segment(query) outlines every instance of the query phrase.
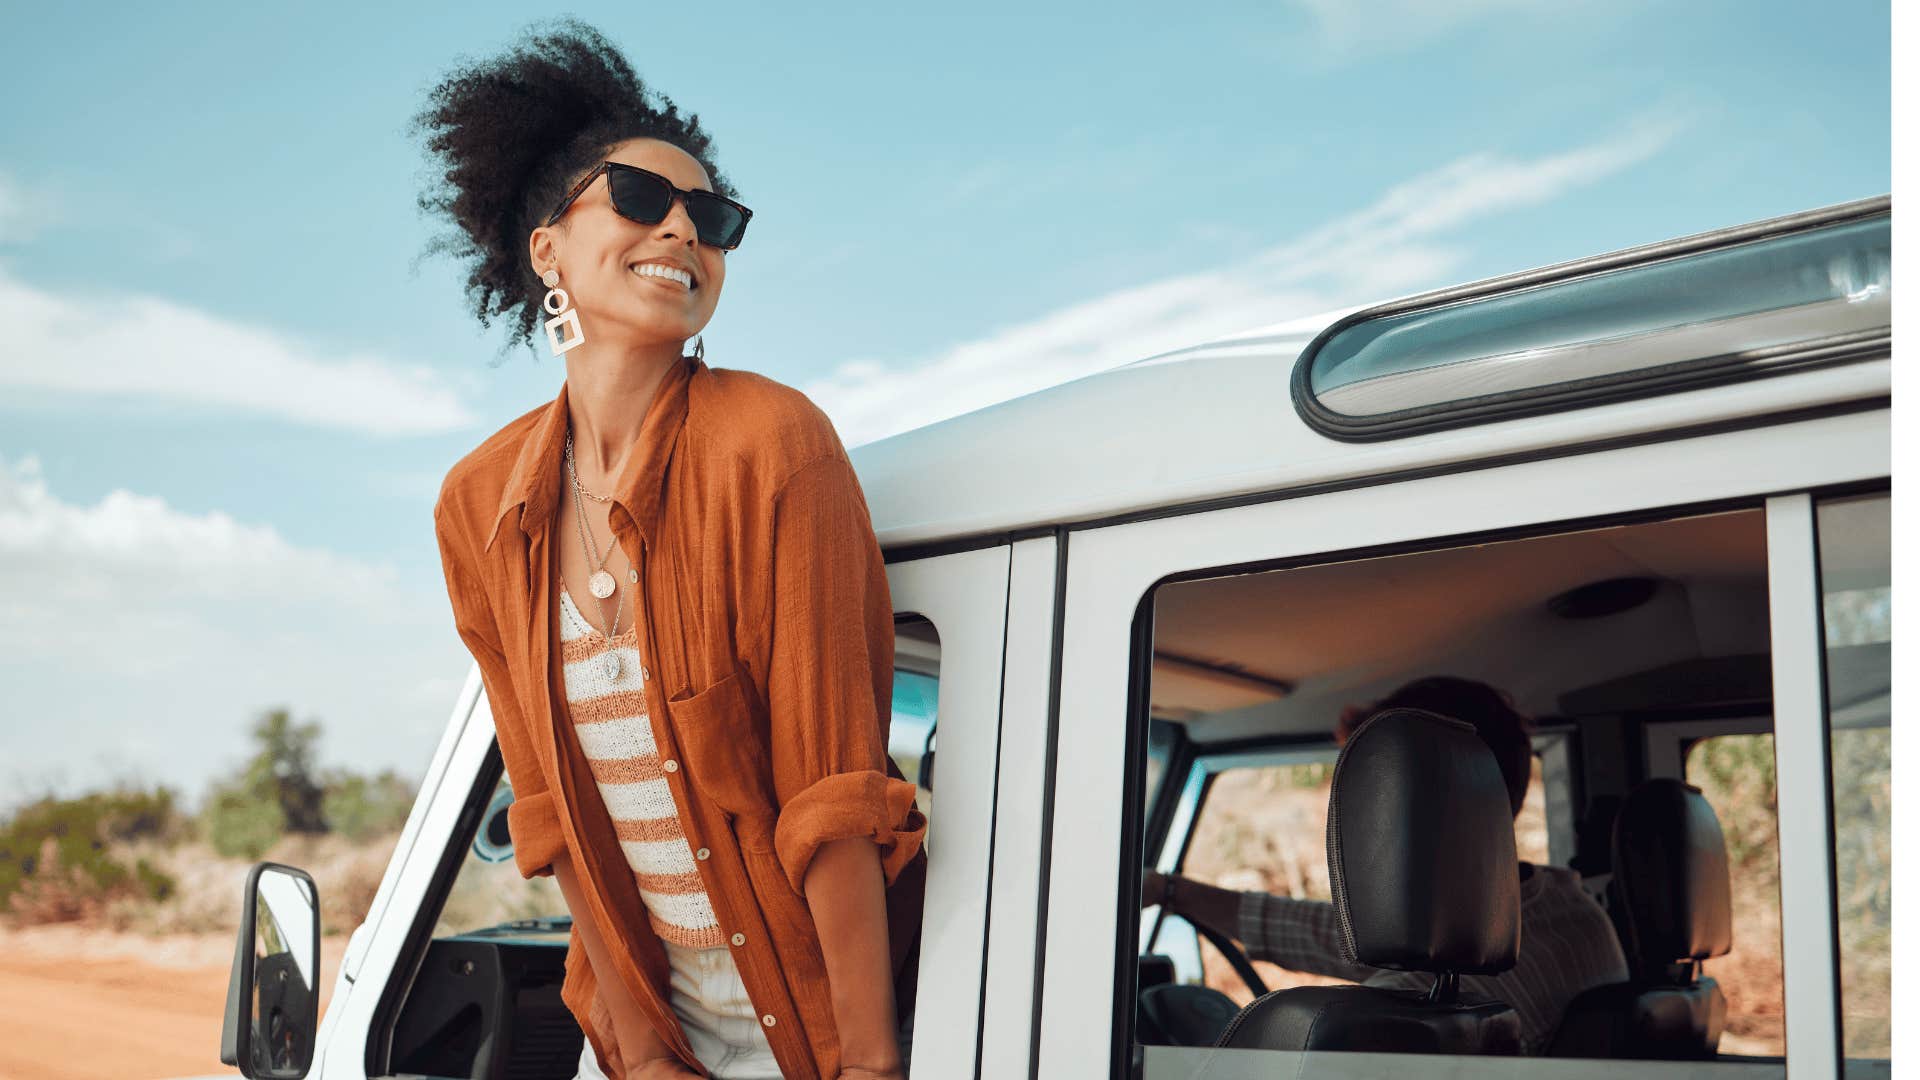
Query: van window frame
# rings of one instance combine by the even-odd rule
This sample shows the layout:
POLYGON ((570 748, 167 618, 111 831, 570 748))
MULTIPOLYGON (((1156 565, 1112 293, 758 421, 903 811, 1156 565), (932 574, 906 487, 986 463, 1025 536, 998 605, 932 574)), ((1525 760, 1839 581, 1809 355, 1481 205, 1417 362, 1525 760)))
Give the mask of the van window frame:
POLYGON ((1312 369, 1316 356, 1331 340, 1357 324, 1429 308, 1448 306, 1816 229, 1891 214, 1891 196, 1883 195, 1670 240, 1421 294, 1351 312, 1324 328, 1309 341, 1294 362, 1288 386, 1293 404, 1302 421, 1319 434, 1345 442, 1373 442, 1665 395, 1886 357, 1891 353, 1891 334, 1853 333, 1764 350, 1764 363, 1745 353, 1705 357, 1618 374, 1597 376, 1367 415, 1342 414, 1321 403, 1313 388, 1312 369))
MULTIPOLYGON (((1779 579, 1800 564, 1794 553, 1803 548, 1797 527, 1804 516, 1810 524, 1815 491, 1801 491, 1782 496, 1747 496, 1705 503, 1650 507, 1621 514, 1524 525, 1506 529, 1433 538, 1371 548, 1352 549, 1276 561, 1271 565, 1236 564, 1183 571, 1155 582, 1139 603, 1149 622, 1159 588, 1185 580, 1212 577, 1228 571, 1238 574, 1298 570, 1362 559, 1430 553, 1492 543, 1546 538, 1599 528, 1624 527, 1734 510, 1761 510, 1766 516, 1768 589, 1777 605, 1781 592, 1794 592, 1792 583, 1779 579), (1775 563, 1776 550, 1785 553, 1785 569, 1775 563)), ((1793 965, 1786 961, 1788 879, 1783 871, 1781 885, 1783 970, 1798 973, 1826 968, 1832 983, 1826 999, 1834 1016, 1829 1026, 1806 1001, 1815 995, 1802 987, 1799 1024, 1794 1024, 1792 1003, 1788 1004, 1788 1042, 1799 1029, 1805 1057, 1832 1057, 1837 1069, 1845 1069, 1838 1047, 1838 949, 1830 948, 1822 962, 1812 935, 1801 933, 1801 964, 1793 965)), ((1228 768, 1278 764, 1295 764, 1317 759, 1310 750, 1256 750, 1197 755, 1188 786, 1194 806, 1179 824, 1185 832, 1170 859, 1167 847, 1162 849, 1158 862, 1177 866, 1183 862, 1212 780, 1228 768)), ((1805 841, 1816 833, 1831 834, 1827 760, 1824 749, 1814 760, 1818 766, 1817 787, 1803 780, 1795 785, 1800 798, 1792 805, 1810 819, 1802 828, 1800 864, 1810 863, 1805 841)), ((1132 1060, 1135 1051, 1133 995, 1137 996, 1137 950, 1123 978, 1115 978, 1114 1021, 1115 1062, 1132 1060), (1117 991, 1124 984, 1127 995, 1117 991)), ((1825 921, 1829 946, 1835 920, 1830 845, 1825 850, 1828 875, 1824 880, 1804 881, 1796 890, 1801 908, 1817 908, 1818 895, 1824 887, 1827 915, 1825 921)), ((1121 887, 1122 907, 1130 895, 1139 918, 1137 938, 1143 946, 1149 941, 1145 911, 1137 906, 1140 870, 1136 860, 1130 874, 1123 864, 1121 887)), ((1686 735, 1724 734, 1729 723, 1745 728, 1761 722, 1771 734, 1772 717, 1757 721, 1745 714, 1735 719, 1706 721, 1698 733, 1674 731, 1669 734, 1680 739, 1682 769, 1686 735)), ((1779 1059, 1715 1061, 1713 1076, 1738 1076, 1753 1069, 1772 1067, 1779 1059)), ((1776 684, 1803 685, 1808 677, 1808 655, 1783 674, 1779 658, 1771 659, 1776 684)), ((1812 650, 1811 662, 1816 685, 1824 691, 1824 651, 1812 650)), ((1141 642, 1151 648, 1151 638, 1135 633, 1136 648, 1130 664, 1136 672, 1151 658, 1140 655, 1141 642)), ((1818 574, 1797 579, 1816 596, 1812 611, 1818 617, 1818 574)), ((1823 695, 1814 737, 1824 740, 1827 730, 1823 695)), ((1776 636, 1781 618, 1791 621, 1806 613, 1788 606, 1790 610, 1773 615, 1776 636)), ((1786 782, 1776 779, 1776 797, 1783 808, 1788 807, 1786 782)), ((1145 772, 1137 754, 1124 763, 1129 775, 1145 772)), ((1566 751, 1570 742, 1565 731, 1554 730, 1556 750, 1566 751)), ((1151 685, 1135 678, 1136 694, 1144 698, 1151 685)), ((1165 918, 1156 906, 1152 933, 1156 935, 1165 918)), ((1789 994, 1792 978, 1783 978, 1783 995, 1789 994)), ((1131 717, 1138 710, 1130 706, 1129 746, 1133 736, 1131 717)), ((1816 975, 1808 980, 1817 986, 1826 982, 1816 975)), ((1781 848, 1786 848, 1783 810, 1781 848)), ((1686 721, 1661 726, 1691 726, 1686 721)), ((1812 626, 1817 636, 1821 624, 1816 621, 1812 626)), ((1651 732, 1643 736, 1651 746, 1651 732)), ((1593 1064, 1616 1065, 1612 1061, 1593 1064)))

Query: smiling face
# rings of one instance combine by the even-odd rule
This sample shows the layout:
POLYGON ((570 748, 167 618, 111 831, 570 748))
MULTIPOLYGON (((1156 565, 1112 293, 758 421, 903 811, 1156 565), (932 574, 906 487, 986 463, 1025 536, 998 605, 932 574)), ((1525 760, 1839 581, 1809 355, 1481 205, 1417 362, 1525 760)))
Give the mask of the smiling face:
MULTIPOLYGON (((663 221, 653 224, 639 223, 616 212, 604 172, 580 193, 556 225, 536 228, 530 236, 530 255, 535 274, 555 268, 590 340, 641 345, 669 342, 682 343, 701 331, 712 317, 725 280, 725 252, 701 242, 681 198, 676 197, 663 221), (692 288, 659 270, 671 267, 686 271, 692 277, 692 288)), ((617 144, 605 159, 632 165, 666 176, 679 188, 713 190, 705 170, 693 156, 665 141, 645 137, 617 144)))

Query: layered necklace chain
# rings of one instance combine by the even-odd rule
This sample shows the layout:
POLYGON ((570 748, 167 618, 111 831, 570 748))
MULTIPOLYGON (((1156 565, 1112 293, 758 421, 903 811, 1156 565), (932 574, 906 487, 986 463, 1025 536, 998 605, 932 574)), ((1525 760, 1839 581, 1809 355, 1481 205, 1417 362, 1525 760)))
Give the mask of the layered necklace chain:
MULTIPOLYGON (((587 493, 578 480, 571 434, 569 430, 565 447, 565 463, 574 493, 579 530, 589 566, 593 568, 588 584, 589 591, 594 597, 603 623, 608 623, 603 600, 615 592, 615 579, 605 568, 605 561, 613 553, 613 545, 609 546, 605 556, 601 554, 593 538, 582 499, 583 494, 605 502, 608 498, 587 493)), ((609 679, 617 675, 619 668, 618 649, 610 649, 603 653, 602 664, 609 679)), ((611 638, 617 634, 618 623, 625 596, 622 592, 605 636, 611 638)))

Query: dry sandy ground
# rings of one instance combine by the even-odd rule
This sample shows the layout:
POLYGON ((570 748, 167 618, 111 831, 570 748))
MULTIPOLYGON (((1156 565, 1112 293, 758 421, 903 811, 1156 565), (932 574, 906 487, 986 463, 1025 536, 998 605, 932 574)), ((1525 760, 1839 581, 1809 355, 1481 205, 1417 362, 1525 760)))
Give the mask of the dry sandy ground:
MULTIPOLYGON (((130 1080, 240 1075, 219 1061, 219 1042, 234 941, 227 934, 148 936, 62 926, 0 931, 0 1080, 92 1080, 103 1077, 130 1080)), ((344 935, 322 939, 322 1011, 326 1005, 347 941, 344 935)))

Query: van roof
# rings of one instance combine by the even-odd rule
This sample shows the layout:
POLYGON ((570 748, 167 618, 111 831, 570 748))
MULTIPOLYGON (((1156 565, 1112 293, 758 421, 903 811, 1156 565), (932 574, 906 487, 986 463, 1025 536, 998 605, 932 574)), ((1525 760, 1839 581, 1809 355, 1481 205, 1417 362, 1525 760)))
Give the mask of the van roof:
MULTIPOLYGON (((1850 401, 1884 398, 1891 393, 1890 359, 1880 358, 1662 395, 1372 442, 1341 441, 1310 427, 1295 407, 1291 386, 1295 361, 1318 333, 1356 311, 1532 280, 1597 260, 1575 261, 1455 288, 1316 313, 1163 352, 851 448, 881 544, 888 548, 992 536, 1040 526, 1094 521, 1169 507, 1566 448, 1850 401)), ((1635 248, 1605 258, 1751 235, 1754 229, 1842 209, 1834 207, 1635 248)), ((1854 211, 1891 203, 1883 197, 1841 206, 1854 211)))

